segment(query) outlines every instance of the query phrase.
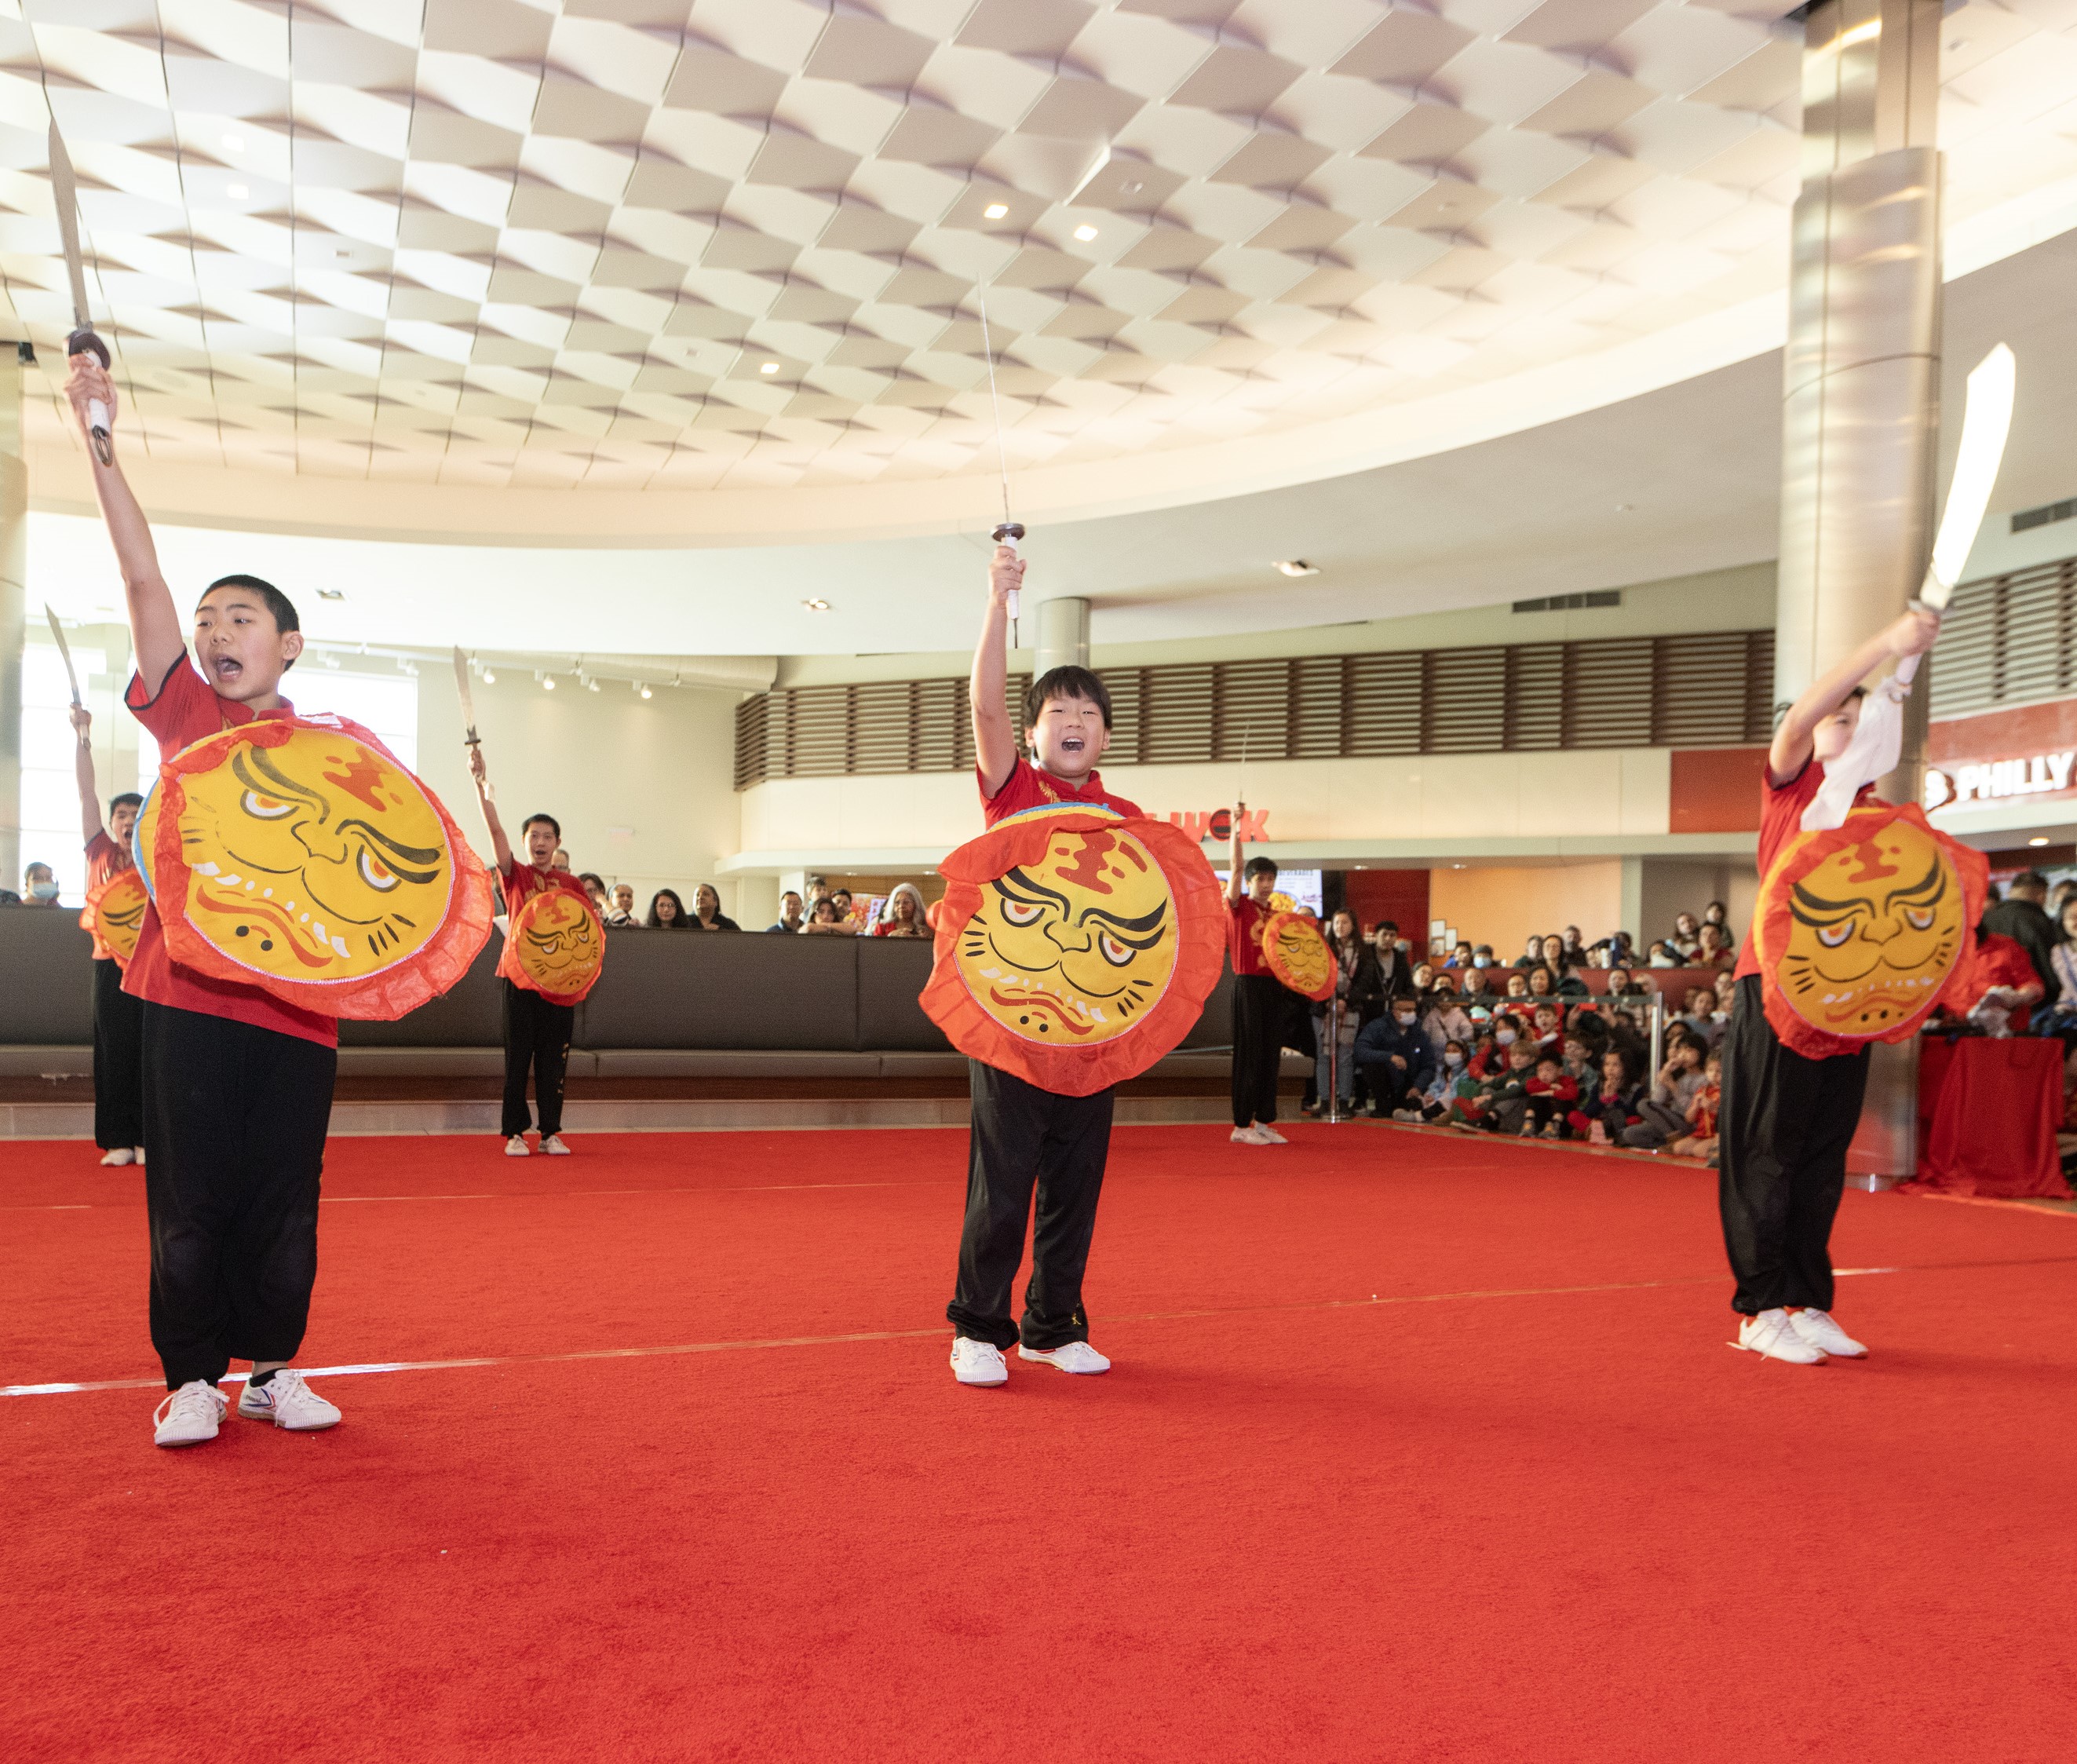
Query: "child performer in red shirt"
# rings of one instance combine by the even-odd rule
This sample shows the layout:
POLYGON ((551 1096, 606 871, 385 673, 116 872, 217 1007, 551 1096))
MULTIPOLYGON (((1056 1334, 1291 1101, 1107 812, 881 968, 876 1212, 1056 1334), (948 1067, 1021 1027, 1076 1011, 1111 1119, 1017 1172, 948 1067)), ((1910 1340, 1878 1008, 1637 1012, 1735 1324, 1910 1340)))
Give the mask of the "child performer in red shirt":
POLYGON ((531 897, 558 888, 584 896, 581 880, 555 862, 560 850, 561 829, 553 817, 541 813, 530 816, 521 828, 527 861, 516 857, 498 816, 480 743, 470 745, 468 763, 493 851, 506 909, 506 946, 499 961, 506 1070, 500 1126, 508 1156, 530 1155, 525 1136, 532 1125, 527 1093, 530 1069, 533 1078, 540 1150, 549 1155, 568 1155, 570 1149, 560 1137, 561 1114, 575 1009, 515 983, 512 928, 519 909, 531 897))
MULTIPOLYGON (((1742 1319, 1736 1346, 1790 1363, 1820 1364, 1829 1356, 1861 1358, 1868 1351, 1831 1318, 1834 1280, 1828 1237, 1843 1192, 1846 1154, 1860 1117, 1869 1059, 1867 1047, 1815 1059, 1785 1046, 1767 1018, 1761 967, 1750 928, 1736 971, 1735 1005, 1721 1043, 1722 1079, 1719 1130, 1720 1209, 1729 1259, 1737 1282, 1732 1304, 1742 1319)), ((1884 663, 1926 652, 1938 634, 1938 614, 1912 610, 1863 644, 1818 680, 1791 706, 1772 739, 1763 780, 1757 869, 1764 879, 1824 784, 1826 767, 1844 755, 1859 722, 1867 678, 1884 663)))
MULTIPOLYGON (((336 1020, 281 1001, 258 986, 208 978, 170 959, 156 906, 148 907, 123 990, 142 1001, 142 1059, 147 1207, 151 1233, 150 1327, 170 1393, 155 1417, 155 1443, 178 1447, 214 1439, 227 1404, 217 1388, 234 1356, 253 1363, 238 1411, 293 1431, 334 1426, 341 1415, 289 1365, 305 1333, 315 1273, 319 1181, 336 1067, 336 1020)), ((85 451, 124 582, 136 665, 125 702, 168 755, 231 726, 294 714, 278 687, 304 646, 294 606, 277 589, 251 576, 227 576, 210 585, 195 609, 191 666, 177 610, 159 565, 148 525, 117 463, 102 464, 90 443, 85 451)), ((89 356, 73 356, 67 393, 84 434, 92 401, 118 411, 110 377, 89 356)))
POLYGON ((1264 1146, 1288 1142, 1275 1128, 1284 1024, 1293 996, 1270 971, 1263 946, 1262 930, 1274 911, 1269 904, 1279 871, 1272 859, 1261 855, 1242 863, 1244 807, 1235 803, 1227 895, 1229 923, 1228 954, 1233 972, 1232 1142, 1264 1146))
MULTIPOLYGON (((146 1162, 143 1115, 142 1001, 123 991, 123 967, 98 930, 94 934, 93 993, 95 1142, 103 1151, 102 1165, 123 1166, 146 1162)), ((115 874, 133 867, 130 843, 142 799, 136 793, 121 793, 110 800, 105 826, 100 810, 91 743, 91 714, 76 704, 69 713, 77 738, 76 769, 89 894, 115 874)))
MULTIPOLYGON (((1107 1158, 1114 1092, 1109 1087, 1079 1098, 1055 1093, 978 1060, 969 1060, 972 1106, 968 1193, 959 1246, 955 1294, 946 1313, 956 1330, 950 1363, 959 1383, 995 1387, 1008 1381, 1005 1351, 1015 1344, 1021 1359, 1047 1363, 1068 1373, 1102 1374, 1112 1363, 1091 1346, 1081 1289, 1107 1158), (1021 1323, 1011 1317, 1012 1291, 1036 1188, 1031 1269, 1021 1323)), ((1111 709, 1107 689, 1089 669, 1065 665, 1043 674, 1026 691, 1023 710, 1030 761, 1020 759, 1005 705, 1009 594, 1020 586, 1026 565, 1012 547, 997 546, 990 564, 988 606, 971 673, 970 698, 983 814, 989 826, 1025 810, 1057 803, 1101 805, 1128 817, 1141 813, 1138 805, 1106 789, 1094 768, 1110 740, 1111 709)))

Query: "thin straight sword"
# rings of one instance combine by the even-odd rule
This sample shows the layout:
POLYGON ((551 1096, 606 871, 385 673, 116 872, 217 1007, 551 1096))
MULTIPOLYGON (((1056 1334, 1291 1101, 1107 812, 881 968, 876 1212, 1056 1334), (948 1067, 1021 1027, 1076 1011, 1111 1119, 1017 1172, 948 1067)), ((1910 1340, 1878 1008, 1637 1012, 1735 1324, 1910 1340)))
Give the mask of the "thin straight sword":
MULTIPOLYGON (((1005 447, 990 332, 986 314, 984 291, 976 284, 976 295, 997 447, 1004 518, 992 535, 997 544, 1007 544, 1014 550, 1026 533, 1023 525, 1011 518, 1005 447)), ((1006 605, 1012 625, 1011 641, 1013 648, 1019 646, 1020 592, 1014 588, 1006 595, 1006 605)))

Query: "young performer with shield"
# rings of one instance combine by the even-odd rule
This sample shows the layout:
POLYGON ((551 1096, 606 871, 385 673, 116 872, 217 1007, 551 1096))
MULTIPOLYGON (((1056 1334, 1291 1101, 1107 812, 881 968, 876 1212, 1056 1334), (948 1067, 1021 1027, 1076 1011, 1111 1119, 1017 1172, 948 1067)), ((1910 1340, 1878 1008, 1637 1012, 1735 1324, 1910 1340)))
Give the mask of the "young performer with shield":
POLYGON ((151 1327, 170 1393, 155 1417, 155 1442, 179 1447, 214 1439, 227 1404, 217 1388, 234 1357, 253 1363, 238 1411, 292 1431, 328 1428, 341 1417, 289 1364, 302 1342, 315 1276, 318 1187, 335 1070, 338 1017, 393 1017, 447 988, 489 936, 489 882, 438 801, 368 732, 336 718, 301 718, 278 689, 304 647, 295 607, 277 589, 251 576, 221 577, 204 593, 194 615, 194 666, 144 517, 114 458, 115 390, 104 367, 75 354, 67 393, 91 447, 94 485, 123 574, 138 668, 125 700, 166 755, 137 825, 136 856, 149 896, 123 988, 141 1001, 147 1207, 152 1238, 151 1327))
POLYGON ((130 844, 142 797, 127 792, 111 798, 105 826, 98 801, 91 741, 92 714, 76 701, 69 714, 77 737, 76 768, 87 872, 87 892, 80 923, 93 936, 94 1072, 96 1145, 103 1150, 102 1165, 123 1166, 146 1161, 143 1119, 142 1001, 123 991, 123 975, 140 930, 147 898, 133 864, 130 844))
POLYGON ((950 1363, 959 1383, 995 1387, 1008 1380, 1005 1350, 1072 1373, 1101 1374, 1111 1363, 1091 1346, 1082 1288, 1108 1151, 1114 1085, 1144 1071, 1187 1035, 1218 976, 1221 928, 1215 879, 1193 842, 1106 788, 1095 768, 1111 734, 1108 693, 1093 672, 1072 665, 1048 671, 1026 693, 1023 719, 1032 760, 1020 759, 1005 703, 1008 609, 1025 570, 1014 547, 999 544, 990 566, 989 603, 969 689, 986 833, 943 861, 947 891, 936 913, 936 963, 922 1002, 970 1063, 972 1114, 968 1188, 954 1297, 946 1313, 956 1330, 950 1363), (1021 1321, 1012 1318, 1013 1285, 1031 1218, 1032 1267, 1021 1321))

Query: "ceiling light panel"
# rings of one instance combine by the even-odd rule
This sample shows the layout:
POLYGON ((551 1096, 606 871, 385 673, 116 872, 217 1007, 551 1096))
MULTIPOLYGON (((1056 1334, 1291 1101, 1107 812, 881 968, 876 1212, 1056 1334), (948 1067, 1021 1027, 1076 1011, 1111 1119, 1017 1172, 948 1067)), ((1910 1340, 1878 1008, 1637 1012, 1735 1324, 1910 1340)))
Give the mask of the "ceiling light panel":
MULTIPOLYGON (((556 8, 528 0, 340 1, 318 12, 189 0, 177 40, 159 35, 148 0, 27 0, 0 24, 0 285, 47 367, 25 417, 32 443, 76 447, 54 374, 71 318, 40 139, 48 103, 79 168, 90 292, 142 439, 156 459, 281 473, 542 488, 777 488, 993 472, 976 314, 986 294, 1011 468, 1128 456, 1181 439, 1266 433, 1489 380, 1707 313, 1780 281, 1796 164, 1798 54, 1762 10, 1600 0, 1450 15, 1338 0, 980 0, 972 6, 904 0, 630 0, 556 8)), ((2077 166, 2077 148, 2048 126, 2073 57, 2066 32, 2001 12, 1955 57, 1942 128, 1954 219, 2077 166)))

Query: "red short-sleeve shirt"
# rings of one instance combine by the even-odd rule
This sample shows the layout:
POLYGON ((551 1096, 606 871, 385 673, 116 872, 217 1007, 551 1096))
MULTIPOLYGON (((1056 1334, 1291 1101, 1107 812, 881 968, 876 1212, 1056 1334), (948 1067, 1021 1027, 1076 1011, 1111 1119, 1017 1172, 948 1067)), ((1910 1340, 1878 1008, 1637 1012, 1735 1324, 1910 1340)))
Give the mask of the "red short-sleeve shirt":
POLYGON ((89 892, 122 871, 131 867, 131 853, 102 830, 85 844, 85 851, 87 860, 86 888, 89 892))
MULTIPOLYGON (((337 1045, 337 1019, 285 1004, 258 987, 212 979, 172 961, 155 907, 148 904, 139 930, 138 946, 123 977, 123 991, 149 1001, 256 1026, 327 1046, 337 1045)), ((264 718, 293 717, 293 707, 285 701, 277 709, 259 712, 218 695, 189 664, 184 651, 154 693, 134 674, 125 694, 125 703, 168 756, 209 735, 264 718)))
MULTIPOLYGON (((1801 817, 1817 794, 1825 780, 1824 765, 1813 758, 1794 779, 1777 785, 1770 772, 1763 772, 1762 784, 1762 822, 1758 838, 1757 870, 1763 880, 1771 868, 1784 846, 1799 832, 1801 817)), ((1760 972, 1752 926, 1748 927, 1734 976, 1738 980, 1760 972)), ((1855 797, 1856 807, 1874 800, 1871 786, 1867 786, 1855 797)))
POLYGON ((1137 817, 1143 812, 1137 805, 1105 788, 1099 773, 1093 770, 1080 785, 1074 785, 1047 774, 1028 761, 1019 759, 994 797, 987 795, 984 779, 976 768, 976 780, 980 790, 986 824, 991 827, 1006 817, 1051 804, 1085 804, 1107 807, 1123 815, 1137 817))
POLYGON ((1273 914, 1273 909, 1255 901, 1251 897, 1245 896, 1237 903, 1228 901, 1229 926, 1228 951, 1233 971, 1237 976, 1259 976, 1270 974, 1261 942, 1263 926, 1273 914))

